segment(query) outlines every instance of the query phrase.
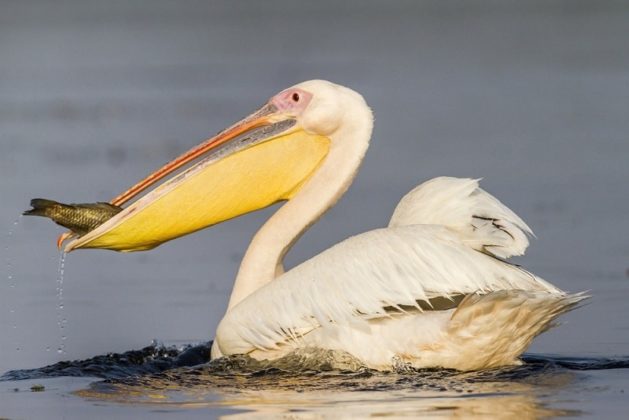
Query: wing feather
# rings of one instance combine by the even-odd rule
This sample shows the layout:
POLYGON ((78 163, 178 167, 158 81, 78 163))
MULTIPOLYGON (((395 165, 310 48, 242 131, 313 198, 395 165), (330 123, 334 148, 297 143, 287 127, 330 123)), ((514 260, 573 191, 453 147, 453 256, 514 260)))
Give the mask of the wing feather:
POLYGON ((395 210, 390 222, 390 227, 420 224, 428 224, 445 226, 458 234, 462 241, 472 248, 502 258, 506 258, 516 255, 523 255, 529 244, 527 235, 534 235, 529 226, 511 210, 490 194, 479 187, 479 180, 447 177, 438 177, 421 184, 403 197, 395 210))
POLYGON ((408 225, 375 230, 347 239, 291 270, 255 292, 229 311, 218 327, 217 342, 223 354, 247 353, 257 349, 274 350, 280 345, 296 343, 295 335, 303 336, 314 329, 334 323, 351 323, 357 327, 371 319, 390 316, 384 308, 398 306, 411 306, 421 310, 418 301, 428 302, 431 298, 510 289, 564 293, 547 282, 520 268, 479 252, 461 242, 460 236, 447 227, 430 225, 408 225))

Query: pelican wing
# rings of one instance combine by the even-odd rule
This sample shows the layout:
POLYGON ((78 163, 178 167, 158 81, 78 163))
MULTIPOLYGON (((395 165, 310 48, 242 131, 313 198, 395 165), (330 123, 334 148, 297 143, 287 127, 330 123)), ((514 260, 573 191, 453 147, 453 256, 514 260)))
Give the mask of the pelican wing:
POLYGON ((285 344, 299 344, 301 337, 315 329, 334 324, 352 324, 359 328, 375 318, 403 316, 406 311, 420 311, 434 298, 446 298, 469 293, 514 289, 563 293, 547 282, 520 268, 479 252, 463 243, 458 233, 447 227, 432 225, 408 225, 375 230, 347 239, 286 273, 274 281, 259 289, 229 311, 219 326, 217 332, 217 342, 223 354, 235 354, 248 353, 254 350, 274 350, 285 344), (396 309, 393 316, 390 308, 396 309))
POLYGON ((523 254, 529 244, 527 236, 534 234, 524 221, 497 199, 479 187, 478 180, 447 177, 438 177, 430 180, 420 185, 407 194, 399 203, 390 221, 390 226, 402 226, 420 224, 432 224, 445 226, 457 234, 463 242, 474 249, 502 258, 523 254))

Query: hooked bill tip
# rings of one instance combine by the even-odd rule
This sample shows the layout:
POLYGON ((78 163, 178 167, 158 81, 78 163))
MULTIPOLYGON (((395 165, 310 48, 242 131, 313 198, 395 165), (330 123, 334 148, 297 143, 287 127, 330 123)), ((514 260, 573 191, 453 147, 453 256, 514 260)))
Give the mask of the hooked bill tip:
POLYGON ((63 233, 58 236, 56 244, 57 244, 57 247, 60 251, 62 248, 64 240, 65 241, 73 235, 71 232, 67 232, 63 233))

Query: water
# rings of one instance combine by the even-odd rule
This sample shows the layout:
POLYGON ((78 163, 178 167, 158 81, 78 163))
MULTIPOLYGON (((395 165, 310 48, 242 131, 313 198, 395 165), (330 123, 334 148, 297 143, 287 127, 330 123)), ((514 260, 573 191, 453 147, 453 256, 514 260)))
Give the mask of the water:
MULTIPOLYGON (((11 244, 13 243, 15 231, 19 224, 22 218, 21 214, 13 223, 8 230, 5 238, 6 244, 4 248, 6 275, 6 282, 10 288, 9 293, 14 292, 16 287, 16 283, 14 263, 15 257, 12 253, 11 244)), ((16 309, 14 303, 8 306, 8 310, 9 314, 8 318, 13 330, 17 329, 16 309)), ((20 351, 20 345, 16 343, 15 348, 16 351, 20 351)))
POLYGON ((67 320, 64 315, 64 309, 65 305, 63 295, 63 284, 65 272, 65 264, 67 253, 65 252, 61 252, 59 262, 57 281, 57 299, 58 301, 56 317, 57 315, 57 324, 59 328, 60 338, 61 341, 57 349, 57 353, 61 354, 65 354, 65 342, 67 338, 65 331, 67 323, 67 320))
MULTIPOLYGON (((272 362, 261 362, 242 356, 208 360, 211 342, 194 345, 168 346, 156 344, 138 350, 99 356, 85 360, 59 363, 36 369, 7 372, 0 380, 15 383, 58 377, 75 377, 102 378, 75 392, 75 396, 91 401, 154 407, 209 409, 230 406, 251 410, 248 415, 290 415, 298 407, 296 418, 309 418, 311 414, 335 415, 331 407, 343 403, 343 414, 350 416, 377 415, 383 409, 391 415, 435 414, 448 415, 479 415, 500 412, 503 417, 530 416, 572 416, 585 414, 578 410, 561 408, 563 399, 556 397, 567 389, 588 388, 590 380, 584 372, 629 369, 629 357, 610 359, 581 358, 531 354, 523 356, 524 365, 477 372, 458 372, 453 370, 433 369, 415 370, 408 368, 393 372, 379 372, 364 368, 348 354, 318 350, 301 350, 272 362)), ((25 386, 18 386, 18 391, 27 391, 31 381, 25 386)))
POLYGON ((583 370, 567 363, 622 363, 629 354, 629 247, 629 187, 629 118, 629 8, 626 2, 610 0, 592 1, 331 1, 205 2, 68 0, 61 3, 3 1, 0 21, 0 229, 17 232, 0 246, 10 257, 12 277, 0 283, 0 373, 65 363, 73 371, 73 360, 86 361, 97 373, 60 371, 64 376, 36 376, 0 381, 0 418, 109 418, 253 416, 268 417, 467 416, 619 418, 627 413, 627 369, 583 370), (538 235, 519 264, 570 292, 590 290, 591 303, 561 318, 562 325, 537 338, 529 350, 529 364, 484 382, 445 372, 379 374, 372 372, 283 373, 266 369, 236 373, 227 368, 222 377, 207 360, 166 369, 130 373, 119 358, 110 365, 94 361, 95 355, 124 355, 128 349, 141 349, 155 337, 177 345, 210 340, 223 313, 239 261, 253 233, 274 209, 258 212, 169 243, 147 253, 123 254, 101 251, 76 251, 59 294, 57 290, 59 256, 54 243, 60 228, 44 218, 23 219, 18 232, 13 223, 35 196, 70 202, 106 201, 170 159, 258 107, 270 95, 294 83, 311 78, 324 78, 351 86, 364 94, 376 116, 374 137, 359 176, 347 195, 297 243, 286 261, 289 268, 352 234, 385 225, 400 197, 423 180, 442 175, 483 178, 483 187, 512 207, 538 235), (31 385, 44 384, 45 392, 30 392, 31 385), (115 378, 100 372, 123 372, 115 378))

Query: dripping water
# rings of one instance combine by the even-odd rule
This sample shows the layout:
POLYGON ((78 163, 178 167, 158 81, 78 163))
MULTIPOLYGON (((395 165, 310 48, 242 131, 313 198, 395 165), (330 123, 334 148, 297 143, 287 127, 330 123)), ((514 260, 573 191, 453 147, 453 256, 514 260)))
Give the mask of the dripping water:
MULTIPOLYGON (((65 306, 63 292, 63 285, 65 269, 65 262, 67 254, 66 252, 62 252, 59 260, 57 280, 57 309, 56 314, 60 335, 60 343, 56 351, 60 354, 65 354, 65 343, 67 338, 65 330, 67 323, 67 319, 65 315, 64 308, 65 306)), ((49 346, 45 349, 49 352, 49 346)))
MULTIPOLYGON (((11 245, 13 245, 14 234, 17 227, 20 223, 23 217, 21 214, 17 219, 16 218, 9 229, 8 229, 6 237, 6 243, 4 248, 5 256, 5 263, 7 275, 7 283, 11 293, 15 293, 16 287, 16 281, 14 271, 14 267, 13 258, 11 254, 11 245)), ((17 330, 17 319, 16 310, 12 303, 9 307, 9 314, 12 330, 17 330)), ((20 345, 16 341, 16 350, 20 352, 20 345)), ((16 299, 10 299, 9 302, 16 302, 16 299)))

